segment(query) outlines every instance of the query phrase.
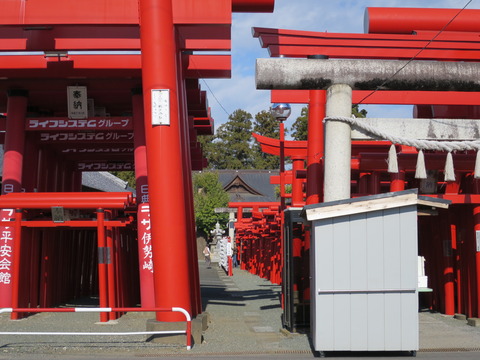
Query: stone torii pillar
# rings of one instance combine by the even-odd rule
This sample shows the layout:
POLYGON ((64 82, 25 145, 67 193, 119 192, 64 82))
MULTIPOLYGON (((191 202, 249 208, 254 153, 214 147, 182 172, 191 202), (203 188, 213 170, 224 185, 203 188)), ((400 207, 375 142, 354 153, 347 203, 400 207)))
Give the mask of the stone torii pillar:
MULTIPOLYGON (((341 116, 351 117, 351 89, 376 90, 380 85, 382 89, 401 90, 464 91, 480 91, 480 67, 474 63, 425 61, 358 60, 302 59, 269 58, 271 59, 257 59, 256 70, 256 83, 257 89, 274 89, 313 90, 327 89, 327 106, 326 115, 330 117, 341 116)), ((330 120, 326 125, 325 142, 325 168, 324 201, 330 201, 350 198, 350 160, 351 156, 350 125, 330 120)))
MULTIPOLYGON (((350 198, 351 192, 351 134, 350 124, 339 121, 328 121, 325 125, 325 169, 324 192, 324 202, 346 199, 350 198)), ((349 85, 341 84, 337 84, 330 86, 327 90, 326 115, 331 117, 340 116, 350 117, 352 104, 352 89, 349 85)))

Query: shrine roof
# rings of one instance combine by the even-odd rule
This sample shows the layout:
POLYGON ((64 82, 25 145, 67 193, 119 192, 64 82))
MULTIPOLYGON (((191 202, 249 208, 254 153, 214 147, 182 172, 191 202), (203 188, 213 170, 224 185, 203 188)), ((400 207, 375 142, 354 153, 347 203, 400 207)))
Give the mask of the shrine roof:
POLYGON ((230 198, 230 202, 273 202, 278 201, 275 192, 276 185, 270 183, 271 176, 278 175, 278 170, 257 170, 253 169, 249 170, 233 170, 225 169, 223 170, 211 170, 218 173, 219 181, 229 194, 230 198))
POLYGON ((133 189, 129 188, 127 182, 106 171, 99 172, 82 172, 82 186, 95 190, 99 191, 108 192, 134 192, 133 189))
POLYGON ((273 175, 278 175, 278 170, 219 170, 219 181, 223 184, 224 188, 235 182, 235 184, 228 189, 226 189, 230 197, 230 201, 237 202, 272 202, 278 200, 275 194, 275 185, 270 183, 270 177, 273 175))

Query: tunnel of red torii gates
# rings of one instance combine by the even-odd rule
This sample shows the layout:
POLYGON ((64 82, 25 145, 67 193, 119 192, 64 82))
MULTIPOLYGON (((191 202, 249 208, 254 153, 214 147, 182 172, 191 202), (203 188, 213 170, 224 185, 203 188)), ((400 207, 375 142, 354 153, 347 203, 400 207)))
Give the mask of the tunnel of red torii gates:
MULTIPOLYGON (((480 228, 480 185, 475 173, 476 152, 472 150, 453 152, 454 178, 445 178, 444 174, 447 152, 424 150, 425 166, 428 174, 426 179, 415 178, 418 150, 412 146, 395 145, 398 163, 398 172, 388 172, 390 141, 356 140, 352 137, 350 173, 350 188, 352 197, 418 188, 421 193, 434 197, 451 200, 452 204, 448 210, 438 210, 435 216, 419 216, 419 255, 425 257, 429 286, 433 291, 424 299, 430 308, 451 315, 461 313, 471 317, 480 317, 480 254, 478 248, 478 232, 480 228)), ((327 61, 334 59, 386 60, 409 60, 434 62, 465 63, 479 62, 480 57, 479 22, 480 10, 388 8, 366 8, 365 34, 351 34, 263 28, 253 28, 253 34, 268 51, 271 57, 294 58, 327 61)), ((310 296, 309 281, 309 227, 299 221, 285 225, 294 229, 289 244, 283 244, 280 239, 283 218, 280 203, 230 203, 230 207, 237 209, 236 240, 241 249, 241 267, 280 284, 282 280, 282 268, 286 261, 292 261, 297 267, 290 282, 295 293, 297 310, 308 305, 310 296), (282 260, 284 246, 290 246, 292 260, 282 260)), ((287 194, 283 188, 279 191, 290 209, 301 209, 304 205, 323 202, 324 148, 324 126, 326 95, 324 84, 303 83, 290 86, 266 84, 259 85, 259 71, 257 62, 257 88, 271 89, 271 103, 295 103, 308 105, 308 141, 297 141, 273 139, 253 134, 265 153, 291 158, 292 168, 271 179, 274 184, 291 184, 293 190, 287 194)), ((390 82, 381 89, 352 88, 352 104, 369 104, 392 105, 413 105, 413 117, 419 119, 460 119, 475 133, 468 136, 450 132, 438 136, 443 139, 478 140, 478 124, 470 119, 480 119, 479 86, 435 89, 427 86, 414 88, 390 82)), ((290 76, 286 73, 276 74, 287 82, 290 76)), ((392 128, 401 119, 391 119, 392 128)), ((279 69, 283 59, 278 59, 279 69)), ((265 68, 272 64, 265 62, 265 68)))
MULTIPOLYGON (((202 312, 198 272, 191 178, 191 169, 201 170, 206 164, 196 136, 213 133, 213 123, 206 96, 199 83, 200 78, 229 78, 231 71, 231 28, 233 12, 273 12, 274 0, 89 0, 80 2, 72 0, 12 0, 3 3, 0 16, 0 114, 1 138, 4 149, 2 193, 0 200, 2 215, 0 246, 0 308, 52 307, 70 300, 99 295, 100 307, 134 306, 140 302, 142 307, 183 308, 194 317, 202 312), (81 193, 81 173, 87 171, 118 171, 135 170, 137 198, 130 193, 81 193)), ((184 315, 157 312, 157 321, 181 321, 184 315)), ((117 317, 114 313, 101 315, 102 322, 117 317)))

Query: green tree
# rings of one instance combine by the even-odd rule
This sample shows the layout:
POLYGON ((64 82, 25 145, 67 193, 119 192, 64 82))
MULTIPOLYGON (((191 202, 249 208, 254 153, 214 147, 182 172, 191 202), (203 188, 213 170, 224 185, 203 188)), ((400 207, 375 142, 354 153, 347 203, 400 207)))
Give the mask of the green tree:
MULTIPOLYGON (((292 125, 292 136, 294 140, 307 140, 308 130, 308 107, 302 107, 301 114, 292 125)), ((367 110, 363 109, 359 110, 359 105, 355 104, 352 108, 352 113, 355 117, 360 118, 365 118, 367 114, 367 110)))
POLYGON ((301 112, 301 114, 292 125, 292 134, 291 134, 293 139, 299 141, 303 140, 307 140, 308 126, 308 107, 302 107, 301 112))
POLYGON ((125 181, 127 181, 129 187, 134 188, 135 188, 136 184, 136 180, 134 171, 112 171, 111 173, 121 179, 125 181))
POLYGON ((214 135, 204 135, 202 136, 198 136, 197 139, 200 144, 201 144, 202 152, 203 157, 207 159, 208 160, 208 164, 207 168, 209 169, 214 168, 215 161, 214 159, 217 155, 216 156, 217 150, 218 152, 216 143, 214 143, 215 137, 214 135))
POLYGON ((204 155, 209 160, 209 168, 216 169, 249 169, 253 168, 253 152, 251 144, 252 142, 252 115, 244 110, 238 109, 229 116, 229 120, 218 128, 216 134, 213 138, 201 140, 203 144, 204 155))
POLYGON ((367 110, 363 109, 359 110, 359 104, 355 104, 352 108, 352 114, 356 116, 354 117, 361 118, 365 118, 367 114, 367 110))
MULTIPOLYGON (((274 138, 279 139, 279 122, 271 115, 270 111, 263 110, 255 115, 255 119, 253 128, 253 132, 266 137, 274 138)), ((267 154, 262 152, 260 144, 259 145, 256 141, 253 146, 254 154, 254 158, 253 165, 255 169, 279 169, 279 157, 275 155, 267 154)))
POLYGON ((215 213, 215 207, 228 207, 229 196, 222 186, 218 179, 218 173, 208 171, 206 172, 197 173, 193 175, 194 198, 194 206, 197 231, 203 235, 208 236, 210 230, 214 229, 217 220, 220 224, 225 224, 228 220, 228 213, 215 213))

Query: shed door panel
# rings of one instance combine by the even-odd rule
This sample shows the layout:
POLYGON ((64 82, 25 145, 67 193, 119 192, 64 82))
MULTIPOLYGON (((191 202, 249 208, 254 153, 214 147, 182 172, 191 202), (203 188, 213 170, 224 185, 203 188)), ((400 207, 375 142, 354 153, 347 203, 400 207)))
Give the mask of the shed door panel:
POLYGON ((415 350, 418 346, 418 302, 416 290, 417 282, 417 218, 415 206, 411 206, 322 220, 314 222, 315 275, 313 288, 317 292, 315 302, 315 345, 317 350, 415 350))

